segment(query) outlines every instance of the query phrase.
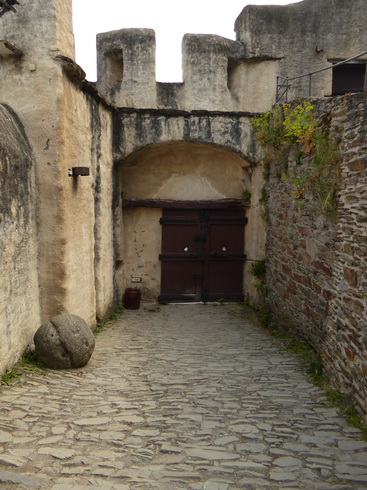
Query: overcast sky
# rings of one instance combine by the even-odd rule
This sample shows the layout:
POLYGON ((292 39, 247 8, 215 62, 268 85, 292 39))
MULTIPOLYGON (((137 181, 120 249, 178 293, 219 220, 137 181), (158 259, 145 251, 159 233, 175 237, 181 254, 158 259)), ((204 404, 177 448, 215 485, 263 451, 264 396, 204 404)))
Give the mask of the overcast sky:
POLYGON ((235 20, 247 4, 254 4, 258 5, 271 4, 283 5, 296 2, 300 0, 151 0, 73 0, 73 14, 76 51, 76 61, 84 70, 87 74, 87 80, 96 81, 96 33, 126 28, 151 28, 155 30, 157 47, 156 64, 156 76, 158 81, 169 82, 177 82, 182 80, 181 63, 181 43, 184 33, 207 34, 216 34, 235 40, 235 35, 233 30, 235 20))

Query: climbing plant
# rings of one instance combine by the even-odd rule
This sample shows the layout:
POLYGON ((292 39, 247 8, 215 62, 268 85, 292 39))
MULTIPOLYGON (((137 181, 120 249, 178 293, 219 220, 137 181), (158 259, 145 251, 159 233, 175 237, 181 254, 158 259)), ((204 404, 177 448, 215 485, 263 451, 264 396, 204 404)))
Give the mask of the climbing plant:
POLYGON ((264 151, 264 179, 269 181, 272 168, 277 168, 276 177, 286 180, 290 183, 292 195, 300 208, 304 208, 307 202, 311 202, 314 210, 322 214, 332 214, 336 212, 336 197, 340 180, 340 154, 337 142, 331 133, 327 125, 318 123, 315 113, 315 108, 309 100, 297 103, 275 106, 272 110, 261 116, 255 118, 251 121, 257 138, 264 151))

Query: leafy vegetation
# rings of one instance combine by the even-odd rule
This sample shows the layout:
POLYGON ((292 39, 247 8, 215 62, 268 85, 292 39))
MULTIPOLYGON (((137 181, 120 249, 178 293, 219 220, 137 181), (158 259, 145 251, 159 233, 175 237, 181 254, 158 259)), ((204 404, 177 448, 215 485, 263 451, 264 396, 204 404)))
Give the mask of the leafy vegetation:
POLYGON ((256 136, 260 144, 264 149, 265 152, 264 157, 264 162, 269 162, 279 158, 284 153, 284 124, 283 126, 284 116, 282 106, 274 106, 273 110, 268 112, 263 115, 253 118, 251 122, 255 130, 256 136))
POLYGON ((251 263, 250 270, 251 275, 260 279, 264 279, 266 272, 266 263, 263 259, 263 261, 254 261, 251 263))
POLYGON ((251 263, 250 270, 250 274, 260 280, 259 281, 259 282, 255 284, 255 288, 265 296, 266 296, 267 292, 265 282, 266 266, 266 262, 264 261, 252 261, 251 263))
POLYGON ((339 166, 340 156, 338 145, 326 125, 322 126, 317 123, 314 106, 308 100, 295 104, 286 104, 282 106, 275 106, 272 110, 261 116, 254 118, 252 122, 257 139, 264 150, 264 179, 269 181, 272 168, 275 168, 275 174, 278 179, 284 179, 290 183, 293 198, 298 201, 299 208, 303 209, 306 204, 306 198, 313 203, 312 207, 315 212, 326 215, 333 215, 336 211, 336 197, 340 180, 340 170, 339 166))
POLYGON ((305 154, 310 153, 313 147, 313 138, 316 126, 316 120, 314 112, 314 108, 310 102, 306 101, 301 104, 298 104, 294 107, 288 104, 284 105, 283 136, 283 144, 287 143, 290 145, 297 143, 301 143, 300 151, 305 154))
POLYGON ((1 381, 1 385, 9 385, 14 381, 18 380, 21 378, 22 374, 17 368, 12 368, 14 369, 6 370, 5 372, 2 376, 1 381))
POLYGON ((242 198, 245 200, 249 200, 251 199, 251 195, 252 195, 250 190, 246 189, 244 190, 243 190, 242 194, 242 198))
POLYGON ((338 408, 341 414, 348 422, 352 426, 357 428, 361 430, 364 438, 367 440, 367 427, 364 423, 360 415, 357 411, 350 397, 344 394, 342 394, 336 390, 328 389, 326 392, 326 396, 330 404, 335 407, 338 408))
POLYGON ((218 299, 216 303, 215 301, 213 304, 213 306, 221 306, 225 305, 225 302, 224 297, 223 299, 222 297, 218 299))
POLYGON ((19 363, 19 367, 24 371, 36 371, 41 370, 46 371, 48 368, 39 360, 38 359, 35 351, 33 350, 26 350, 23 354, 21 359, 19 363))

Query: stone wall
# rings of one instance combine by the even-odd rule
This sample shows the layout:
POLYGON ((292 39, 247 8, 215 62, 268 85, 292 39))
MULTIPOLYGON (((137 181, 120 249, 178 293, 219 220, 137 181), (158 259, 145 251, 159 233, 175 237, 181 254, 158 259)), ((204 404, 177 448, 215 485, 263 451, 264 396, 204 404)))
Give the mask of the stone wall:
MULTIPOLYGON (((115 298, 114 269, 113 206, 114 184, 112 149, 111 145, 112 135, 112 112, 95 93, 73 79, 70 72, 64 70, 62 103, 60 107, 61 123, 63 130, 63 138, 60 142, 59 185, 63 195, 58 204, 62 208, 63 218, 62 234, 64 241, 59 247, 60 254, 59 258, 64 274, 63 281, 65 292, 62 298, 61 313, 66 311, 81 316, 91 327, 109 315, 114 307, 115 298), (89 176, 69 177, 68 170, 75 166, 88 168, 89 176)), ((56 284, 60 278, 54 276, 53 280, 56 284)))
POLYGON ((342 177, 338 199, 337 218, 332 219, 319 215, 308 206, 300 208, 293 196, 289 181, 279 178, 279 169, 273 168, 270 179, 266 186, 269 198, 267 203, 268 223, 266 251, 268 267, 267 274, 268 302, 280 325, 292 328, 309 341, 324 357, 326 370, 334 386, 343 392, 352 393, 363 413, 367 416, 367 367, 366 363, 367 319, 367 176, 366 141, 367 103, 363 96, 356 95, 317 101, 318 116, 330 122, 332 134, 339 140, 342 157, 341 169, 342 177))
POLYGON ((2 59, 0 98, 11 106, 21 119, 33 150, 35 160, 39 254, 38 269, 40 288, 41 320, 47 321, 56 314, 67 312, 79 315, 91 326, 110 311, 115 298, 113 273, 114 267, 112 208, 112 111, 100 98, 93 87, 84 81, 85 73, 74 63, 74 42, 72 30, 72 0, 26 0, 17 7, 17 11, 5 14, 0 27, 1 38, 13 43, 23 54, 19 57, 11 55, 2 59), (69 177, 69 169, 80 166, 87 167, 91 175, 82 177, 69 177))
POLYGON ((343 183, 339 197, 338 220, 336 228, 334 265, 332 279, 332 294, 329 304, 329 315, 326 327, 326 342, 324 347, 325 363, 329 375, 334 384, 346 392, 352 392, 359 405, 363 409, 367 419, 367 142, 366 138, 367 124, 367 99, 360 97, 347 97, 331 104, 335 128, 342 133, 341 149, 343 153, 342 175, 343 183))
MULTIPOLYGON (((366 41, 364 36, 367 7, 365 0, 306 0, 292 4, 283 6, 276 5, 246 6, 238 17, 235 23, 236 38, 238 42, 244 43, 246 47, 246 59, 251 60, 273 60, 277 63, 276 70, 268 70, 268 76, 272 76, 275 91, 275 75, 286 77, 294 77, 332 66, 332 63, 355 56, 366 50, 366 41)), ((332 82, 332 70, 327 70, 313 76, 311 97, 323 97, 331 94, 332 82)), ((292 80, 288 98, 309 97, 309 79, 306 75, 303 79, 292 80)), ((257 84, 265 88, 266 76, 259 74, 257 84)), ((256 88, 256 81, 252 86, 256 88)))
POLYGON ((34 332, 40 321, 38 278, 37 270, 38 266, 37 249, 35 176, 35 164, 32 151, 22 125, 11 109, 0 105, 0 176, 1 182, 0 205, 0 275, 1 279, 0 310, 0 373, 13 366, 14 362, 27 345, 31 343, 34 332))

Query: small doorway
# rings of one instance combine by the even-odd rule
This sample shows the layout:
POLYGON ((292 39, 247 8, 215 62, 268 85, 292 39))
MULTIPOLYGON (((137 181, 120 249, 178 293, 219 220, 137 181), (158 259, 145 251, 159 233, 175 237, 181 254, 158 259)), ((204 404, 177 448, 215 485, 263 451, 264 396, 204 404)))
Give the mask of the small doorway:
POLYGON ((244 227, 247 220, 243 209, 164 209, 160 222, 162 226, 162 253, 160 257, 162 268, 160 301, 165 302, 180 301, 213 301, 221 299, 228 301, 238 301, 243 300, 243 278, 244 262, 246 258, 244 254, 244 227))

